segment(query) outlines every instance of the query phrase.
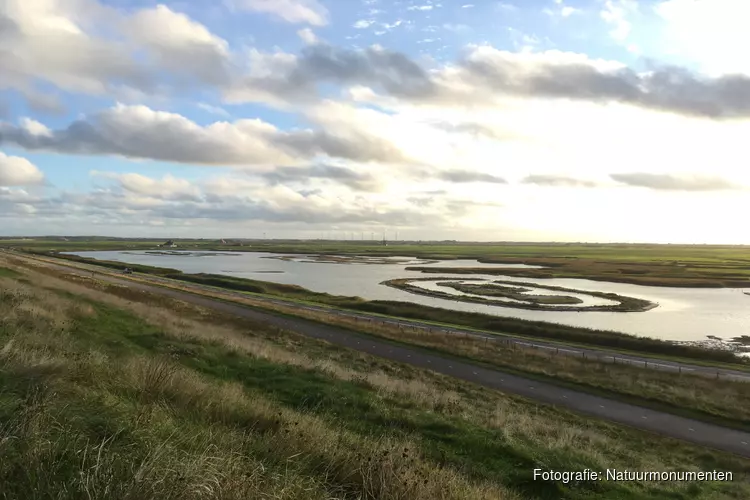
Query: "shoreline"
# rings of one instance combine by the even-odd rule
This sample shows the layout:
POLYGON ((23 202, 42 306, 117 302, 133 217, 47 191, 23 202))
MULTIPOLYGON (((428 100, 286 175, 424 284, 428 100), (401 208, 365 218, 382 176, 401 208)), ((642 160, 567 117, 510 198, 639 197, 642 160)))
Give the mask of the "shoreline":
MULTIPOLYGON (((438 278, 406 278, 386 280, 380 283, 385 286, 420 295, 460 302, 473 303, 516 309, 557 312, 645 312, 657 308, 658 304, 653 302, 612 293, 602 292, 592 292, 554 286, 541 285, 523 282, 495 281, 495 283, 510 284, 518 286, 526 286, 587 295, 620 302, 618 305, 590 306, 555 306, 533 303, 519 303, 487 298, 460 296, 438 291, 424 289, 410 284, 415 281, 446 281, 455 280, 455 278, 436 277, 438 278)), ((481 281, 475 277, 474 281, 481 281)))

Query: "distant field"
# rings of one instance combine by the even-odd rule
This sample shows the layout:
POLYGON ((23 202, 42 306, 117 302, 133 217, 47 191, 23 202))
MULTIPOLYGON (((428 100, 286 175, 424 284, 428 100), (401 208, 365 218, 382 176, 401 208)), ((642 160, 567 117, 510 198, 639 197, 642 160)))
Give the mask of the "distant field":
MULTIPOLYGON (((580 244, 531 244, 515 243, 495 244, 463 243, 410 243, 400 242, 383 246, 377 242, 347 241, 292 241, 264 240, 245 242, 242 246, 221 244, 214 240, 174 240, 179 248, 196 250, 253 251, 288 253, 321 253, 346 255, 402 256, 447 260, 460 259, 476 259, 483 263, 520 263, 544 266, 548 269, 514 269, 502 274, 530 278, 579 278, 653 286, 690 287, 750 287, 750 247, 743 246, 580 244)), ((63 251, 152 249, 167 240, 76 240, 66 241, 50 239, 17 240, 0 240, 0 246, 12 247, 42 251, 63 251)), ((455 272, 448 265, 438 272, 455 272)), ((471 269, 461 269, 462 273, 471 273, 471 269)))

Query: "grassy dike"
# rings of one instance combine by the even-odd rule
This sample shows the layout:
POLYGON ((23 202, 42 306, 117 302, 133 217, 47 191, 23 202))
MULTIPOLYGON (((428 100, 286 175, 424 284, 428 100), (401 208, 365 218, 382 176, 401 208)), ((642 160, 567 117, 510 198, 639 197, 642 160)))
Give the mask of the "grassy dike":
POLYGON ((344 349, 249 321, 223 316, 170 299, 84 278, 72 282, 0 262, 14 274, 0 278, 0 479, 4 499, 61 498, 108 498, 483 499, 671 498, 676 499, 749 498, 750 461, 571 414, 431 373, 344 349), (735 481, 723 483, 550 483, 532 480, 532 468, 564 470, 617 468, 635 470, 733 470, 735 481))
MULTIPOLYGON (((741 360, 732 353, 693 346, 676 344, 661 340, 609 331, 590 329, 559 324, 451 310, 405 302, 376 300, 371 301, 356 297, 339 296, 311 291, 299 286, 209 274, 188 274, 172 269, 126 264, 134 271, 197 284, 217 287, 237 291, 262 294, 279 298, 312 302, 347 310, 373 313, 400 318, 461 326, 503 334, 514 334, 540 339, 581 344, 594 347, 607 348, 654 355, 740 365, 741 360)), ((58 258, 120 270, 127 265, 121 262, 91 259, 72 255, 53 254, 58 258)), ((49 252, 29 252, 40 255, 49 255, 49 252)))

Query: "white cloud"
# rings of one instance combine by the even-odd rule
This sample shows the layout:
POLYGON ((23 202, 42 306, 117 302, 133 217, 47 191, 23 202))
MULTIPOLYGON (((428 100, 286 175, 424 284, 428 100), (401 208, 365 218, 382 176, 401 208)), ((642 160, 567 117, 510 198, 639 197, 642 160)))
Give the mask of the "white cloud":
POLYGON ((57 113, 63 110, 56 91, 51 91, 37 84, 48 83, 60 90, 113 97, 173 95, 197 84, 219 85, 227 81, 230 55, 227 42, 209 31, 201 24, 163 5, 129 12, 103 5, 96 0, 3 0, 0 4, 2 55, 0 59, 0 89, 11 88, 18 90, 34 110, 57 113))
POLYGON ((435 7, 432 5, 427 4, 423 5, 411 6, 407 7, 407 10, 412 11, 429 11, 433 9, 435 7))
POLYGON ((237 8, 247 10, 268 14, 274 17, 290 23, 305 23, 317 26, 322 26, 328 24, 328 12, 326 8, 316 0, 232 0, 232 5, 237 8))
POLYGON ((578 9, 570 6, 563 6, 560 12, 563 17, 568 17, 574 14, 582 12, 578 9))
POLYGON ((49 137, 53 134, 48 127, 41 123, 33 119, 26 117, 22 117, 19 121, 20 126, 30 134, 34 136, 49 137))
POLYGON ((353 28, 358 29, 365 29, 371 26, 376 21, 373 19, 363 19, 356 21, 352 26, 353 28))
POLYGON ((404 21, 400 19, 398 20, 397 20, 392 23, 382 23, 381 26, 386 30, 390 30, 397 27, 403 25, 404 21))
POLYGON ((609 34, 618 42, 624 42, 630 34, 633 25, 627 18, 632 14, 638 10, 638 4, 633 0, 606 0, 603 8, 600 13, 601 18, 613 27, 609 34))
POLYGON ((305 29, 297 30, 297 34, 304 43, 308 45, 312 45, 318 43, 319 41, 318 37, 315 34, 310 28, 303 28, 305 29))
POLYGON ((664 20, 662 47, 665 51, 699 63, 704 70, 713 73, 723 73, 740 72, 750 75, 750 60, 747 56, 747 48, 750 44, 750 30, 747 23, 750 18, 750 2, 739 0, 716 0, 706 1, 684 0, 665 0, 654 6, 655 11, 664 20))
POLYGON ((32 163, 25 158, 14 156, 10 156, 0 152, 0 186, 6 187, 11 186, 22 186, 40 184, 44 181, 44 174, 32 163))
POLYGON ((147 48, 154 55, 159 66, 177 72, 190 72, 194 77, 212 83, 220 83, 226 79, 225 68, 229 55, 228 45, 226 41, 211 33, 206 27, 183 14, 174 11, 164 5, 159 5, 154 8, 139 10, 131 17, 123 20, 123 31, 139 45, 147 48))
POLYGON ((228 117, 230 116, 229 112, 224 109, 220 107, 201 102, 196 104, 197 107, 208 113, 224 117, 228 117))
POLYGON ((110 39, 97 38, 86 35, 85 30, 100 22, 106 25, 119 21, 119 15, 92 0, 61 0, 54 2, 46 0, 4 0, 0 7, 6 27, 3 41, 4 53, 0 60, 0 84, 32 93, 37 93, 29 82, 35 79, 46 81, 66 90, 99 94, 107 92, 113 85, 123 84, 146 88, 153 84, 147 71, 132 59, 128 49, 124 44, 110 39))
POLYGON ((155 179, 138 173, 131 173, 119 174, 110 172, 92 171, 91 175, 95 177, 105 178, 115 180, 126 191, 138 195, 160 199, 173 200, 198 200, 201 191, 192 183, 185 179, 178 178, 172 175, 168 174, 159 179, 155 179))

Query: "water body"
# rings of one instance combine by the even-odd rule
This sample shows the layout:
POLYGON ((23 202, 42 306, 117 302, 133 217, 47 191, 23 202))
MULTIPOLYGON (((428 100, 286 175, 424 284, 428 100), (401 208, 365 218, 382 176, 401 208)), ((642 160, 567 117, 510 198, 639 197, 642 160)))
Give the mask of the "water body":
MULTIPOLYGON (((253 252, 232 253, 208 252, 189 252, 184 255, 166 254, 148 254, 142 251, 115 252, 111 251, 75 252, 84 257, 172 268, 188 273, 208 273, 298 285, 314 291, 347 296, 358 296, 372 300, 395 300, 462 311, 475 312, 615 331, 675 341, 703 341, 710 335, 728 340, 743 335, 750 335, 750 297, 740 289, 705 289, 654 287, 576 279, 539 279, 476 275, 470 278, 524 282, 565 287, 585 291, 609 292, 655 302, 660 306, 647 312, 577 312, 524 310, 460 302, 414 294, 382 285, 382 281, 398 278, 445 277, 461 280, 470 276, 452 274, 428 275, 413 271, 406 271, 407 264, 399 259, 413 260, 408 257, 395 257, 390 264, 355 264, 299 262, 310 259, 300 256, 292 260, 279 260, 280 254, 253 252)), ((428 264, 435 267, 503 267, 507 268, 534 267, 522 265, 480 264, 472 259, 428 264)), ((594 303, 590 297, 586 303, 594 303)))

